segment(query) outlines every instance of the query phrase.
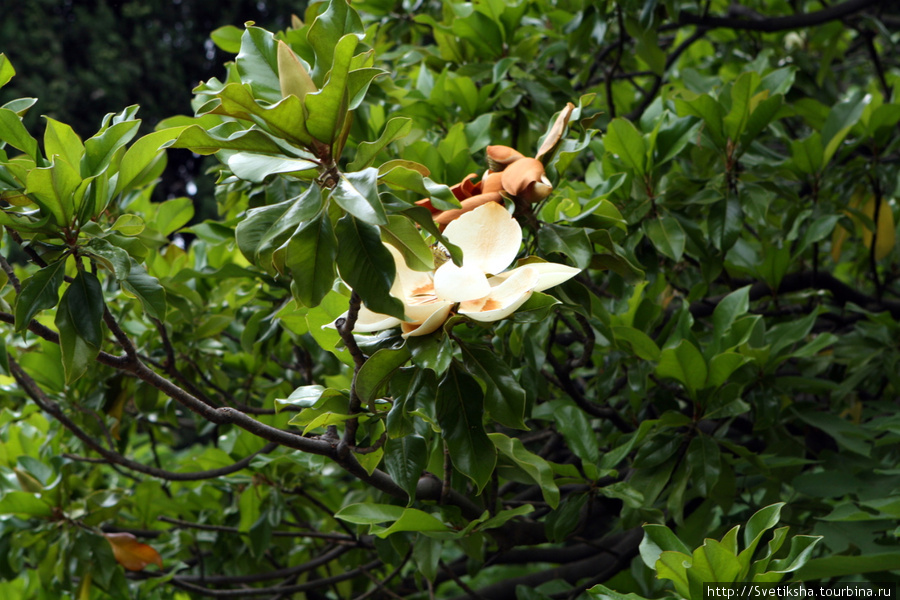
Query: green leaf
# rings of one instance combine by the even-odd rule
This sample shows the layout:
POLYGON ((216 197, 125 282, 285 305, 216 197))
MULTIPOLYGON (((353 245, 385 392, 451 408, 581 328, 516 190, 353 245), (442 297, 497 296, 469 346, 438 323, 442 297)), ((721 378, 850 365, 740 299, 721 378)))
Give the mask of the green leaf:
POLYGON ((59 156, 70 165, 74 167, 80 165, 85 151, 84 144, 80 138, 69 125, 57 121, 45 116, 47 123, 44 136, 44 148, 48 159, 52 161, 54 156, 59 156))
POLYGON ((521 387, 510 367, 493 352, 485 348, 460 343, 459 347, 467 370, 485 383, 485 407, 494 420, 509 428, 527 430, 528 428, 524 423, 526 400, 525 390, 521 387))
POLYGON ((686 236, 679 222, 673 217, 666 215, 662 215, 656 219, 644 220, 643 225, 643 230, 659 252, 676 262, 680 261, 685 247, 686 236))
POLYGON ((614 326, 612 329, 616 339, 624 341, 628 343, 635 355, 644 360, 655 361, 659 360, 660 356, 660 350, 656 343, 648 336, 643 332, 632 327, 624 326, 614 326))
POLYGON ((22 124, 21 117, 13 111, 6 108, 0 108, 0 140, 22 151, 29 156, 35 161, 39 162, 38 144, 36 139, 30 135, 24 125, 22 124))
POLYGON ((355 375, 354 382, 356 393, 362 401, 371 405, 386 387, 395 371, 405 364, 410 358, 410 350, 405 346, 396 349, 382 348, 369 357, 355 375))
POLYGON ((660 556, 655 566, 658 579, 668 579, 673 581, 676 592, 683 598, 695 598, 691 594, 691 589, 689 588, 687 572, 692 559, 690 555, 674 551, 663 551, 660 556))
POLYGON ((412 128, 413 120, 407 117, 393 117, 387 122, 381 135, 375 142, 361 142, 357 148, 355 158, 348 166, 348 171, 356 171, 371 166, 379 152, 389 145, 392 142, 405 137, 409 134, 412 128))
POLYGON ((447 445, 453 466, 474 483, 478 494, 491 478, 496 462, 496 451, 493 444, 486 434, 482 422, 484 408, 482 391, 477 382, 456 364, 452 363, 447 373, 438 386, 436 413, 442 436, 447 445))
POLYGON ((239 53, 241 48, 241 40, 243 32, 239 28, 232 25, 228 25, 217 28, 211 32, 210 37, 215 44, 217 46, 224 51, 233 54, 239 53))
POLYGON ((60 227, 70 226, 76 209, 75 202, 75 193, 82 181, 75 168, 63 160, 55 160, 50 167, 32 169, 27 176, 27 186, 26 191, 40 208, 44 214, 51 214, 56 225, 60 227))
POLYGON ((397 215, 387 216, 388 225, 381 228, 381 235, 382 241, 396 248, 403 257, 406 264, 409 268, 418 271, 429 272, 434 270, 434 256, 417 228, 408 218, 397 215))
POLYGON ((725 384, 732 373, 752 359, 750 357, 735 353, 729 352, 716 355, 709 361, 709 368, 708 379, 706 387, 717 388, 725 384))
POLYGON ((716 306, 713 313, 714 338, 721 338, 729 332, 734 321, 740 316, 745 314, 749 309, 749 294, 750 286, 745 286, 725 296, 716 306))
POLYGON ((16 299, 15 310, 15 331, 20 332, 27 328, 31 321, 38 312, 55 307, 59 299, 59 288, 64 280, 66 257, 43 268, 23 282, 21 292, 16 299))
POLYGON ((271 103, 276 103, 282 99, 281 88, 278 73, 277 47, 273 34, 261 28, 250 26, 242 34, 240 44, 240 50, 235 60, 238 73, 243 83, 248 84, 253 88, 255 96, 271 103))
POLYGON ((686 457, 687 463, 691 471, 692 479, 696 486, 697 490, 701 496, 707 496, 718 481, 721 471, 721 456, 717 443, 708 436, 701 434, 692 440, 688 446, 686 457))
POLYGON ((147 315, 154 319, 165 321, 167 305, 165 290, 156 278, 149 275, 143 267, 135 261, 132 261, 128 276, 124 281, 120 281, 120 285, 138 299, 147 315))
POLYGON ((720 103, 707 94, 696 95, 689 92, 682 92, 682 98, 677 98, 675 102, 679 115, 691 115, 701 118, 706 126, 705 130, 711 137, 713 142, 719 149, 724 150, 726 143, 726 137, 723 130, 724 109, 720 103))
POLYGON ((810 559, 813 551, 818 542, 822 540, 823 536, 816 536, 798 535, 791 539, 790 549, 787 557, 782 559, 772 560, 769 564, 768 572, 783 573, 790 573, 796 571, 804 566, 810 559))
POLYGON ((12 79, 16 72, 14 68, 4 53, 0 53, 0 89, 12 79))
POLYGON ((735 581, 737 576, 740 572, 740 565, 735 554, 723 544, 713 539, 706 539, 701 547, 697 548, 693 553, 691 566, 687 571, 687 575, 691 592, 691 597, 702 598, 703 584, 709 582, 718 582, 729 583, 735 581))
POLYGON ((132 214, 124 214, 119 216, 110 228, 110 231, 116 231, 121 233, 126 236, 135 236, 140 234, 145 229, 145 225, 143 220, 140 216, 132 214))
POLYGON ((736 242, 744 225, 744 216, 740 201, 736 194, 730 194, 711 206, 709 212, 708 223, 710 238, 716 248, 724 252, 728 251, 736 242))
POLYGON ((336 202, 346 211, 363 222, 375 225, 388 225, 388 220, 377 190, 378 171, 372 167, 365 170, 353 173, 341 173, 337 184, 331 193, 336 202))
POLYGON ((314 20, 307 33, 307 40, 314 50, 316 59, 312 75, 315 82, 320 84, 324 81, 326 74, 332 66, 336 49, 342 37, 346 34, 362 34, 364 30, 360 17, 350 5, 343 0, 330 0, 328 8, 314 20))
POLYGON ((88 254, 94 262, 114 275, 116 279, 121 280, 125 279, 129 273, 132 259, 128 253, 123 249, 110 243, 107 239, 99 238, 92 238, 84 248, 86 254, 88 254))
POLYGON ((550 403, 554 417, 556 427, 566 440, 569 446, 576 455, 586 463, 595 465, 599 459, 599 448, 597 435, 592 428, 586 414, 570 401, 555 401, 550 403))
POLYGON ((539 456, 528 451, 519 439, 509 437, 499 433, 491 433, 488 437, 500 453, 518 466, 540 487, 544 500, 553 510, 558 507, 560 499, 559 489, 554 480, 553 470, 548 462, 539 456))
POLYGON ((350 65, 354 52, 360 40, 354 33, 341 37, 334 50, 334 62, 327 83, 320 91, 306 95, 304 102, 308 112, 307 129, 312 136, 326 144, 333 144, 343 127, 349 106, 348 77, 350 65))
POLYGON ((159 209, 151 226, 163 236, 168 236, 188 223, 194 217, 194 209, 192 200, 187 197, 181 197, 168 200, 159 205, 159 209))
POLYGON ((379 537, 384 538, 393 533, 401 531, 436 532, 449 532, 450 528, 432 515, 418 509, 388 505, 367 503, 365 504, 352 504, 344 507, 335 514, 335 518, 355 524, 366 524, 371 526, 370 531, 379 537), (392 522, 391 527, 383 528, 378 526, 378 523, 392 522))
POLYGON ((60 335, 60 347, 66 382, 70 384, 80 378, 94 361, 99 353, 101 330, 100 322, 103 312, 103 302, 102 291, 95 276, 91 280, 82 270, 64 294, 56 313, 55 323, 60 335))
POLYGON ((249 181, 259 183, 272 174, 290 174, 296 176, 305 171, 315 171, 316 163, 308 160, 290 157, 265 155, 247 152, 238 152, 228 157, 227 162, 228 166, 237 177, 249 181))
POLYGON ((336 260, 340 275, 350 288, 357 292, 366 306, 372 311, 405 319, 402 303, 389 294, 396 274, 393 258, 381 242, 378 228, 361 221, 348 213, 338 221, 335 232, 339 241, 336 260))
MULTIPOLYGON (((452 210, 461 206, 448 186, 436 183, 423 174, 423 169, 427 174, 427 170, 421 165, 407 161, 396 160, 387 162, 379 168, 379 179, 386 184, 396 187, 413 191, 425 197, 430 198, 433 207, 440 210, 452 210)), ((427 220, 433 224, 431 215, 426 210, 427 220)))
POLYGON ((865 573, 886 573, 900 569, 900 552, 895 551, 874 554, 856 555, 836 555, 810 560, 796 571, 794 578, 800 581, 812 581, 865 573))
POLYGON ((427 464, 428 455, 426 441, 420 436, 413 434, 395 438, 389 438, 385 444, 384 451, 385 470, 398 485, 407 492, 409 498, 407 506, 411 506, 416 496, 416 487, 420 477, 425 469, 427 464))
POLYGON ((780 518, 781 509, 786 505, 782 502, 770 505, 763 508, 754 513, 748 521, 743 536, 744 548, 738 556, 739 561, 741 564, 743 577, 749 574, 750 564, 759 543, 766 532, 776 526, 780 518))
POLYGON ((644 524, 642 527, 644 531, 644 536, 639 546, 640 555, 645 565, 651 569, 655 568, 662 552, 667 551, 679 552, 689 556, 691 552, 690 548, 675 535, 669 528, 664 525, 654 524, 644 524))
POLYGON ((538 233, 538 242, 541 249, 545 252, 559 252, 569 257, 580 270, 589 267, 593 254, 593 246, 583 227, 572 227, 547 223, 542 226, 538 233))
POLYGON ((322 212, 319 216, 299 225, 286 244, 285 266, 290 272, 294 283, 291 288, 295 299, 303 305, 310 308, 317 306, 334 285, 335 273, 334 269, 337 247, 331 221, 326 213, 322 212))
MULTIPOLYGON (((99 174, 109 167, 118 150, 127 144, 137 134, 141 121, 132 119, 118 122, 85 141, 84 146, 84 155, 81 165, 82 175, 86 177, 99 174)), ((118 168, 118 164, 113 166, 114 170, 118 168)))
POLYGON ((101 323, 105 306, 101 284, 95 274, 86 271, 80 270, 64 294, 63 301, 67 304, 70 314, 77 318, 74 324, 77 335, 90 345, 99 347, 102 341, 102 330, 101 323))
POLYGON ((744 131, 751 112, 751 100, 760 82, 760 74, 753 72, 744 72, 737 79, 731 87, 731 107, 729 113, 724 117, 723 122, 725 133, 730 140, 738 141, 744 131))
POLYGON ((287 43, 279 40, 277 47, 278 74, 282 96, 295 95, 301 100, 305 99, 306 94, 316 92, 317 88, 309 75, 307 67, 287 43))
POLYGON ((656 368, 656 373, 660 376, 675 379, 685 385, 692 396, 705 385, 707 378, 707 365, 702 355, 692 343, 686 340, 682 340, 673 348, 667 348, 662 351, 659 362, 656 368))
POLYGON ((827 164, 831 159, 850 130, 860 118, 870 99, 869 95, 856 94, 851 98, 833 107, 828 116, 822 128, 822 143, 824 147, 823 163, 827 164))
POLYGON ((50 518, 53 512, 51 506, 40 499, 37 495, 22 491, 14 491, 6 491, 0 499, 0 515, 17 515, 25 517, 50 518))
POLYGON ((622 118, 618 118, 611 121, 606 134, 603 139, 605 150, 618 155, 623 162, 640 176, 644 175, 647 171, 647 147, 642 135, 630 121, 622 118))
MULTIPOLYGON (((233 123, 227 123, 221 126, 212 128, 208 131, 199 125, 191 125, 176 127, 177 137, 165 147, 189 149, 199 154, 206 155, 213 154, 223 149, 276 154, 285 151, 272 138, 269 134, 257 129, 233 131, 233 123)), ((238 84, 229 84, 222 93, 233 92, 239 99, 248 100, 246 90, 238 84)), ((249 97, 253 110, 252 114, 266 117, 273 118, 276 113, 266 112, 249 97)), ((236 111, 243 106, 230 101, 226 106, 236 111)), ((250 114, 240 113, 239 118, 253 119, 250 114)), ((291 132, 285 132, 288 137, 291 132)))

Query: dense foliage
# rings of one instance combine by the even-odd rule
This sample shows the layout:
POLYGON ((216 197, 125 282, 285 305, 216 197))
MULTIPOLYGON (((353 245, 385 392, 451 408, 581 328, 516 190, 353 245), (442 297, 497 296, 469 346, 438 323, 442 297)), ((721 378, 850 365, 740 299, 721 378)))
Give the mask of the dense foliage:
MULTIPOLYGON (((703 581, 900 580, 899 250, 896 243, 900 111, 897 15, 888 2, 704 2, 551 2, 547 0, 400 3, 332 0, 313 4, 283 32, 226 26, 213 31, 212 42, 236 59, 194 90, 193 116, 172 116, 141 137, 137 105, 106 116, 94 135, 47 117, 43 137, 29 133, 31 99, 14 99, 0 108, 0 311, 4 343, 0 347, 0 597, 103 598, 700 598, 703 581), (217 218, 196 222, 190 198, 150 201, 170 147, 213 156, 217 218)), ((0 54, 0 86, 26 74, 0 54)), ((160 97, 187 93, 159 86, 160 97)))

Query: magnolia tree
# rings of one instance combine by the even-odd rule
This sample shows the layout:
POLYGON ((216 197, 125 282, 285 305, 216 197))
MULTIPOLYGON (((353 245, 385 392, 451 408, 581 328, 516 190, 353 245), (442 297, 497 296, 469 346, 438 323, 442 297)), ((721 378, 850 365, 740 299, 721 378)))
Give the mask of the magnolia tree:
MULTIPOLYGON (((554 3, 542 0, 402 4, 335 0, 312 5, 289 29, 275 34, 251 24, 213 31, 213 42, 236 57, 221 74, 194 89, 193 116, 174 116, 140 138, 136 106, 107 116, 92 136, 47 117, 42 140, 21 124, 34 99, 13 100, 0 108, 0 312, 4 343, 0 347, 0 596, 12 598, 631 598, 701 598, 703 582, 899 579, 898 252, 895 242, 898 142, 896 9, 879 2, 795 3, 793 14, 779 3, 680 2, 554 3), (169 148, 184 148, 209 158, 219 219, 197 222, 190 198, 150 201, 169 148)), ((16 72, 0 54, 0 86, 16 72)))

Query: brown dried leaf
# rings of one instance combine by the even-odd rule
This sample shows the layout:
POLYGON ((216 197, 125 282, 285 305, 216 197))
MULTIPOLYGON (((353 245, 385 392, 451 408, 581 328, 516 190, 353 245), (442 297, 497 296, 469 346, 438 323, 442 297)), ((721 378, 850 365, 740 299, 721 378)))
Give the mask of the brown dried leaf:
POLYGON ((545 155, 550 154, 560 141, 565 131, 572 113, 575 107, 573 103, 569 102, 564 109, 560 112, 549 133, 536 154, 535 158, 539 160, 545 155))
POLYGON ((103 534, 111 545, 116 561, 129 571, 140 571, 151 564, 156 564, 161 570, 163 566, 161 556, 155 549, 148 545, 137 541, 136 537, 131 533, 107 533, 103 534))

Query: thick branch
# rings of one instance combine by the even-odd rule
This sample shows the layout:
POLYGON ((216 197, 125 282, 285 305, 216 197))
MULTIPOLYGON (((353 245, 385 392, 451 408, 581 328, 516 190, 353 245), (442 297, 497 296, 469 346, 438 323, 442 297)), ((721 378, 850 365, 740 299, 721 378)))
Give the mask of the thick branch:
POLYGON ((679 15, 678 26, 695 25, 707 28, 728 28, 738 30, 748 30, 769 33, 811 27, 847 17, 879 3, 884 0, 850 0, 843 3, 830 6, 822 10, 811 13, 804 13, 780 17, 766 17, 754 20, 739 18, 702 16, 682 11, 679 15))
MULTIPOLYGON (((830 292, 834 301, 842 307, 848 303, 854 303, 865 309, 873 311, 889 311, 894 318, 900 318, 900 301, 881 300, 863 293, 857 289, 839 280, 829 273, 807 271, 786 275, 782 280, 777 290, 773 291, 766 282, 758 281, 752 284, 749 293, 749 299, 753 301, 772 295, 779 295, 806 290, 821 290, 830 292)), ((712 314, 718 304, 725 295, 704 299, 690 305, 691 314, 696 318, 708 317, 712 314)))

